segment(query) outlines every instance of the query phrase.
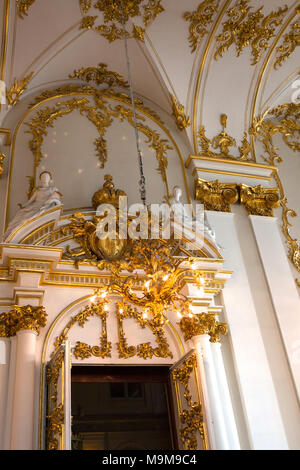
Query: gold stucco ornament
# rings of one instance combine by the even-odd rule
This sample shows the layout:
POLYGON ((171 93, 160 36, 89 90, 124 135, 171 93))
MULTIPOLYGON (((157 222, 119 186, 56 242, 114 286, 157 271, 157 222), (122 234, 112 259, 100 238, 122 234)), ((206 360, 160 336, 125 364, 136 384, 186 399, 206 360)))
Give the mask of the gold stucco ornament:
POLYGON ((0 314, 0 337, 8 337, 15 336, 18 331, 25 330, 31 330, 38 334, 39 334, 42 327, 46 326, 47 318, 47 314, 43 306, 30 306, 32 305, 21 306, 15 305, 12 310, 6 313, 0 314))

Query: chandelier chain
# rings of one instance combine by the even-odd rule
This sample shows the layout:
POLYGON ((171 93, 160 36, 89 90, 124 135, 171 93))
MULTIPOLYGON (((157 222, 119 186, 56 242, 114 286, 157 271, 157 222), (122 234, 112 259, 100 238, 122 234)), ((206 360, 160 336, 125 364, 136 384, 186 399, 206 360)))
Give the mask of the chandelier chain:
POLYGON ((132 82, 130 64, 128 50, 127 38, 125 25, 124 14, 124 9, 123 5, 122 0, 120 2, 120 7, 122 19, 122 25, 124 41, 126 57, 130 95, 132 106, 134 125, 135 132, 136 138, 136 143, 138 158, 140 176, 139 185, 139 189, 141 200, 146 207, 146 187, 143 166, 142 156, 139 143, 139 135, 137 123, 136 112, 134 98, 132 82))

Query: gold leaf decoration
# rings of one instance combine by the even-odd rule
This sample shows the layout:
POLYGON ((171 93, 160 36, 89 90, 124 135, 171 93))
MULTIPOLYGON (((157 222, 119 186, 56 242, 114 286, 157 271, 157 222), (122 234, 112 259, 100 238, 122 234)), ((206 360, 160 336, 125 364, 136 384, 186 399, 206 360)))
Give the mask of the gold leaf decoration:
MULTIPOLYGON (((274 64, 274 68, 277 69, 294 51, 296 47, 300 45, 300 21, 299 19, 291 25, 289 32, 284 35, 283 40, 281 45, 277 47, 276 52, 276 56, 277 56, 276 60, 274 64)), ((300 13, 300 7, 298 7, 295 13, 300 13)))
POLYGON ((13 84, 6 92, 6 99, 7 97, 8 106, 15 106, 18 102, 20 98, 20 97, 26 89, 27 86, 29 82, 32 77, 34 72, 31 72, 30 74, 25 77, 24 78, 24 79, 19 82, 18 82, 16 78, 13 84))
POLYGON ((247 138, 247 132, 244 132, 244 135, 241 144, 238 148, 240 155, 239 157, 235 156, 230 153, 230 147, 236 147, 236 141, 233 137, 229 135, 226 129, 227 127, 227 114, 221 114, 220 119, 222 127, 222 131, 211 140, 207 138, 205 132, 205 128, 203 125, 199 126, 198 135, 198 140, 200 145, 201 151, 199 155, 202 155, 207 157, 232 159, 234 160, 251 161, 252 159, 250 153, 251 149, 250 144, 247 138), (219 150, 219 152, 215 152, 211 149, 219 150))
POLYGON ((172 99, 173 111, 173 116, 175 117, 175 121, 177 126, 179 130, 183 130, 192 124, 188 116, 185 115, 184 110, 184 106, 179 103, 174 96, 170 93, 171 101, 172 99))
POLYGON ((28 13, 27 13, 29 9, 35 2, 35 0, 16 0, 16 4, 18 15, 21 19, 24 19, 24 16, 28 16, 28 13))
MULTIPOLYGON (((149 26, 164 9, 161 4, 161 0, 122 0, 122 5, 116 2, 104 0, 98 0, 93 5, 94 8, 103 14, 103 24, 94 25, 98 16, 83 17, 80 28, 92 29, 104 37, 110 42, 123 38, 123 22, 125 26, 125 33, 128 38, 134 38, 144 42, 145 29, 149 26), (127 24, 129 20, 140 17, 144 24, 144 28, 133 23, 131 31, 128 31, 127 24)), ((85 15, 90 9, 92 3, 87 0, 79 0, 82 14, 85 15)))
MULTIPOLYGON (((114 97, 130 106, 130 98, 126 95, 112 92, 112 90, 107 90, 101 91, 89 85, 82 86, 69 85, 53 90, 46 90, 41 95, 36 98, 34 103, 38 103, 49 97, 60 97, 78 93, 87 95, 92 97, 94 101, 94 107, 86 97, 78 98, 74 98, 66 101, 58 102, 52 107, 46 107, 38 111, 36 115, 26 124, 29 128, 27 132, 31 134, 32 138, 29 143, 29 147, 34 156, 35 170, 43 157, 42 147, 44 139, 48 135, 47 127, 53 127, 54 122, 60 117, 64 116, 71 113, 75 110, 79 112, 95 125, 99 135, 94 141, 97 156, 103 169, 107 159, 107 144, 104 136, 107 129, 113 122, 113 118, 118 118, 122 123, 125 119, 130 125, 134 127, 133 112, 131 108, 122 105, 110 106, 104 98, 114 97)), ((168 166, 167 151, 172 149, 167 139, 162 139, 157 131, 144 124, 145 118, 137 113, 138 124, 138 128, 141 134, 145 135, 147 145, 155 151, 158 164, 158 170, 164 181, 167 185, 167 178, 166 171, 168 166)), ((137 110, 141 109, 149 112, 141 100, 136 100, 137 110)), ((151 116, 156 118, 156 114, 151 112, 151 116)))
POLYGON ((236 46, 237 55, 239 57, 244 48, 251 47, 251 52, 252 58, 251 65, 257 64, 261 57, 264 50, 269 49, 269 40, 275 36, 275 30, 282 22, 284 14, 288 11, 286 4, 283 8, 279 7, 277 11, 273 12, 266 16, 262 12, 263 6, 259 8, 254 12, 250 12, 253 7, 249 6, 250 0, 239 0, 234 6, 227 11, 228 20, 223 23, 223 28, 222 33, 218 35, 216 39, 217 43, 217 49, 214 56, 216 60, 224 54, 232 45, 236 46))
POLYGON ((199 4, 196 11, 190 12, 186 12, 184 15, 184 19, 190 22, 189 31, 189 41, 192 53, 195 51, 200 41, 204 35, 208 33, 207 26, 211 24, 213 20, 214 15, 219 7, 220 0, 206 0, 199 4))
MULTIPOLYGON (((265 153, 262 157, 265 161, 271 165, 282 162, 282 157, 278 155, 276 146, 273 141, 274 134, 281 134, 284 142, 294 151, 299 150, 299 135, 300 131, 298 122, 300 110, 300 104, 287 103, 267 111, 253 120, 250 131, 254 138, 262 142, 265 153), (291 135, 297 140, 290 141, 291 135), (269 116, 274 116, 276 120, 270 119, 269 116)), ((293 238, 290 233, 289 228, 292 224, 289 222, 289 218, 298 216, 294 210, 288 208, 283 186, 278 173, 274 171, 273 176, 279 189, 280 203, 282 210, 282 230, 287 242, 288 250, 288 257, 296 268, 300 273, 300 247, 296 238, 293 238)))
POLYGON ((4 169, 3 162, 6 157, 7 156, 3 153, 0 153, 0 177, 3 173, 4 169))
POLYGON ((129 87, 128 81, 124 80, 122 76, 118 73, 107 69, 107 64, 99 63, 98 67, 92 67, 82 68, 78 70, 74 70, 73 74, 69 74, 69 78, 74 78, 80 79, 88 83, 93 81, 97 85, 106 84, 110 87, 114 87, 116 86, 125 88, 129 87))

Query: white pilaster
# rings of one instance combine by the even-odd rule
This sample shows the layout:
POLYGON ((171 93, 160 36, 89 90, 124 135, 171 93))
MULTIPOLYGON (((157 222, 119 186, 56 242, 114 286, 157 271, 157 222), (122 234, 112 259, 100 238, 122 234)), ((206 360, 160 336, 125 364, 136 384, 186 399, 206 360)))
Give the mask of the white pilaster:
POLYGON ((295 282, 289 264, 286 251, 281 239, 276 217, 265 217, 249 215, 262 262, 267 281, 272 297, 273 303, 290 367, 297 392, 298 397, 300 400, 300 301, 295 282))
POLYGON ((215 230, 218 242, 224 247, 223 256, 226 261, 226 267, 234 271, 233 275, 224 288, 223 293, 226 317, 231 338, 232 350, 245 416, 248 426, 249 438, 253 449, 287 449, 288 445, 277 398, 263 342, 254 302, 248 280, 247 273, 234 221, 234 214, 221 212, 207 211, 208 221, 215 230))
POLYGON ((0 449, 4 451, 4 438, 6 430, 5 429, 5 421, 7 405, 8 384, 9 378, 10 349, 11 344, 9 338, 0 338, 0 449))
POLYGON ((37 335, 35 331, 29 330, 22 330, 17 333, 16 373, 15 376, 15 381, 12 418, 11 445, 11 450, 33 450, 34 403, 35 360, 36 342, 37 335))
POLYGON ((218 386, 215 370, 214 362, 211 350, 211 345, 209 341, 210 337, 206 334, 193 337, 193 342, 196 348, 198 355, 198 360, 201 364, 200 369, 202 385, 205 382, 205 388, 204 405, 206 412, 208 424, 208 430, 211 442, 212 450, 229 450, 229 445, 227 437, 226 429, 218 386))
POLYGON ((214 361, 216 374, 221 402, 226 429, 229 446, 230 450, 240 450, 240 444, 238 436, 236 424, 230 395, 221 350, 221 342, 216 342, 211 344, 211 348, 214 361))

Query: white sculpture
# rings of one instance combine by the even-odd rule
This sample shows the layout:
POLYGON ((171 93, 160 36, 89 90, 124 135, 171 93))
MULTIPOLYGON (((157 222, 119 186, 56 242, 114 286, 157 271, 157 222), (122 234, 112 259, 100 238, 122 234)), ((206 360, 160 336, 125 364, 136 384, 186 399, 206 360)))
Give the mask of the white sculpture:
POLYGON ((62 204, 61 198, 62 196, 55 186, 50 185, 51 179, 51 174, 47 171, 45 171, 40 174, 40 180, 41 184, 36 188, 28 201, 22 206, 20 208, 9 224, 2 240, 6 240, 11 233, 19 226, 20 226, 26 221, 37 216, 55 206, 58 206, 62 204))
MULTIPOLYGON (((169 200, 169 204, 171 208, 174 215, 174 219, 181 220, 184 225, 188 227, 194 227, 197 221, 197 219, 193 217, 187 210, 185 206, 181 201, 182 191, 180 187, 174 185, 173 192, 173 196, 169 200)), ((204 233, 204 235, 213 240, 213 241, 218 248, 222 248, 217 245, 216 240, 216 236, 215 232, 211 227, 207 219, 206 212, 204 211, 204 218, 202 222, 202 226, 204 233)))

